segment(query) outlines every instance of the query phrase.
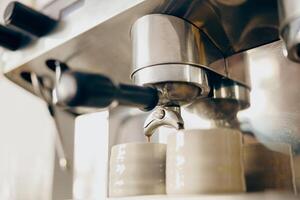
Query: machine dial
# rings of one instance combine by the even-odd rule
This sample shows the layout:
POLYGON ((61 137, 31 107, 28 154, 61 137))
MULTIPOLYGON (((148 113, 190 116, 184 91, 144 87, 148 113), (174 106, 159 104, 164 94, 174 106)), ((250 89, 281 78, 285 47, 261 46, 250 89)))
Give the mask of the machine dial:
POLYGON ((14 30, 10 28, 5 27, 1 25, 0 26, 0 46, 10 50, 17 50, 25 46, 30 42, 31 38, 28 36, 20 32, 14 30))
POLYGON ((9 3, 4 13, 4 21, 6 25, 14 26, 32 34, 38 37, 44 36, 50 32, 55 28, 58 23, 58 21, 47 16, 37 11, 18 2, 13 2, 9 3))

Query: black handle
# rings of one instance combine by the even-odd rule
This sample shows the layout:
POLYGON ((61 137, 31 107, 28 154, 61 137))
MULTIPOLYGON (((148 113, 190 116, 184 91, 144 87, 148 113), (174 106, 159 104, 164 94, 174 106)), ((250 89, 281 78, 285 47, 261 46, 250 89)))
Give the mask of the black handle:
POLYGON ((61 72, 64 72, 70 70, 69 66, 66 64, 56 59, 47 59, 45 63, 48 68, 54 72, 56 72, 57 68, 58 67, 59 67, 61 72))
POLYGON ((4 21, 6 25, 11 25, 19 28, 34 35, 39 37, 43 36, 47 34, 55 28, 58 23, 58 21, 51 18, 37 11, 18 2, 12 2, 10 3, 9 3, 4 13, 4 21))
POLYGON ((143 87, 132 85, 121 84, 117 85, 112 82, 108 77, 102 75, 78 72, 69 71, 62 74, 60 81, 56 89, 57 93, 58 103, 67 105, 73 107, 91 107, 104 108, 110 105, 114 101, 118 101, 120 105, 124 105, 128 106, 137 107, 144 110, 150 110, 154 108, 157 104, 159 99, 157 90, 153 88, 149 87, 143 87))
POLYGON ((17 50, 27 45, 31 40, 32 39, 28 36, 20 32, 14 30, 10 28, 0 25, 0 45, 7 49, 12 50, 17 50))

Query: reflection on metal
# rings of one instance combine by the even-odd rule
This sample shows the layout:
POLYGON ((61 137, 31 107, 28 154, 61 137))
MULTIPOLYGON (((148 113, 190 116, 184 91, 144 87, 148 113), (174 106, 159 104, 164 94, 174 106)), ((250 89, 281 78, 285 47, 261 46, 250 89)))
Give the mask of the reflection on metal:
MULTIPOLYGON (((7 77, 29 91, 33 91, 31 86, 19 76, 22 71, 34 71, 38 75, 46 75, 53 78, 53 73, 46 69, 45 60, 53 57, 64 61, 71 55, 77 54, 68 62, 73 68, 91 72, 101 72, 123 82, 130 82, 131 60, 130 29, 132 25, 139 17, 151 13, 160 13, 172 15, 183 18, 200 28, 221 51, 230 63, 229 59, 232 54, 273 41, 278 39, 277 31, 273 30, 271 35, 269 27, 279 27, 277 16, 277 2, 273 0, 255 0, 247 1, 239 6, 226 6, 218 1, 188 0, 173 1, 151 0, 135 2, 124 1, 127 7, 134 6, 118 15, 111 15, 108 20, 102 23, 95 23, 90 30, 85 25, 91 18, 92 12, 85 12, 90 9, 110 9, 100 2, 91 0, 86 2, 82 9, 81 18, 76 21, 76 25, 70 20, 66 27, 71 33, 62 28, 48 37, 40 40, 33 46, 21 52, 12 54, 6 51, 2 57, 7 77), (267 19, 267 15, 269 20, 254 20, 256 16, 252 13, 261 13, 261 19, 267 19), (77 38, 71 30, 76 30, 80 34, 77 38), (55 46, 48 46, 51 50, 44 46, 50 42, 55 46), (245 30, 246 26, 250 22, 256 26, 251 25, 245 30), (82 34, 78 29, 87 31, 82 34), (251 27, 262 27, 256 30, 251 27), (66 38, 63 42, 61 38, 66 38), (243 36, 248 35, 252 37, 243 36)), ((293 144, 294 149, 300 152, 299 131, 300 118, 298 104, 300 97, 298 93, 298 82, 299 66, 287 60, 282 54, 283 46, 282 42, 275 43, 257 48, 245 53, 246 58, 250 72, 252 89, 251 94, 251 105, 248 110, 239 114, 239 118, 243 129, 252 131, 260 140, 285 141, 293 144)), ((233 66, 232 62, 227 68, 229 72, 233 66)), ((71 14, 69 19, 74 16, 71 14)))
POLYGON ((223 126, 236 127, 240 125, 243 131, 251 132, 262 142, 286 142, 291 144, 295 153, 300 153, 300 107, 298 104, 300 97, 298 79, 299 81, 300 70, 298 64, 292 62, 285 58, 282 52, 283 47, 283 43, 280 41, 245 52, 248 62, 249 71, 251 78, 250 107, 247 109, 238 113, 238 122, 234 113, 237 113, 240 108, 237 102, 232 100, 222 101, 212 100, 214 101, 205 101, 201 99, 182 109, 182 113, 186 128, 208 128, 218 126, 223 126))
MULTIPOLYGON (((169 105, 181 105, 191 103, 201 97, 207 97, 210 91, 211 86, 213 90, 212 98, 217 99, 221 102, 230 100, 237 101, 237 109, 243 109, 249 106, 249 87, 250 89, 247 58, 242 53, 231 56, 225 59, 218 48, 214 46, 205 34, 192 24, 184 20, 170 15, 153 14, 141 17, 133 25, 131 31, 131 35, 133 51, 133 70, 132 77, 135 83, 143 85, 151 85, 157 88, 161 91, 161 99, 160 103, 162 106, 169 105), (216 78, 207 77, 208 70, 212 74, 218 74, 218 79, 215 75, 211 75, 216 78), (222 80, 223 77, 234 80, 222 80), (232 81, 241 82, 242 86, 232 81)), ((155 130, 162 125, 170 125, 177 128, 177 123, 169 123, 159 119, 152 122, 153 123, 146 122, 146 135, 151 136, 155 130)), ((152 121, 160 110, 160 107, 149 116, 148 120, 152 121)), ((228 119, 218 119, 217 124, 227 126, 228 119)), ((214 104, 212 111, 211 106, 207 106, 208 111, 204 112, 210 112, 218 110, 217 104, 214 104)), ((209 105, 210 99, 203 100, 209 105)), ((201 109, 205 109, 202 105, 201 109)), ((236 115, 237 111, 233 114, 236 115)))
POLYGON ((241 85, 242 85, 248 88, 251 88, 251 80, 250 82, 251 77, 249 73, 249 62, 248 58, 247 53, 243 52, 242 53, 238 53, 231 56, 225 58, 226 67, 226 71, 227 71, 226 75, 229 79, 233 80, 241 85))
POLYGON ((180 107, 168 107, 158 106, 147 118, 144 124, 144 133, 147 138, 148 136, 148 140, 150 141, 150 137, 153 135, 156 130, 162 126, 170 127, 176 129, 176 130, 183 129, 184 127, 184 122, 181 116, 180 109, 180 107))
MULTIPOLYGON (((170 15, 154 14, 141 17, 135 22, 131 30, 132 47, 133 57, 133 69, 132 78, 136 84, 145 85, 152 85, 160 90, 162 99, 160 103, 164 105, 180 105, 194 100, 199 96, 207 96, 209 92, 209 87, 206 72, 199 67, 205 67, 215 60, 222 58, 220 51, 200 32, 198 28, 184 20, 170 15)), ((225 66, 219 68, 224 75, 225 72, 225 66)))
MULTIPOLYGON (((192 24, 182 19, 169 15, 153 14, 151 15, 147 15, 140 18, 135 22, 131 30, 132 45, 133 47, 133 76, 138 76, 138 71, 144 68, 159 65, 161 65, 171 71, 172 71, 172 67, 168 64, 185 65, 192 65, 202 67, 206 67, 213 62, 222 58, 223 58, 222 54, 198 28, 192 24)), ((225 66, 211 70, 213 70, 220 74, 225 74, 225 66)), ((170 77, 165 79, 168 80, 172 78, 170 77)))
POLYGON ((252 89, 250 95, 250 99, 251 105, 249 109, 240 112, 238 117, 241 123, 241 127, 243 130, 252 132, 260 141, 267 142, 286 142, 291 144, 295 153, 300 153, 300 109, 299 102, 300 98, 299 87, 299 77, 300 73, 299 64, 292 62, 285 58, 282 52, 283 46, 283 42, 276 42, 271 44, 254 49, 247 52, 249 63, 252 89))
POLYGON ((207 129, 219 127, 239 128, 239 123, 236 117, 237 113, 241 108, 239 104, 236 100, 228 99, 201 99, 194 102, 190 105, 182 109, 182 115, 185 122, 185 129, 207 129))
MULTIPOLYGON (((240 126, 245 131, 251 132, 261 141, 277 141, 290 143, 296 153, 300 153, 300 105, 299 81, 300 69, 298 65, 287 60, 282 54, 283 46, 282 41, 263 46, 259 46, 279 39, 278 32, 277 2, 273 0, 247 0, 243 1, 225 0, 126 0, 121 1, 113 0, 88 0, 78 12, 71 13, 54 33, 38 41, 23 51, 11 53, 6 51, 1 57, 7 77, 29 91, 34 92, 32 85, 20 78, 22 72, 33 72, 38 76, 48 77, 54 80, 55 74, 46 68, 45 61, 50 58, 56 58, 64 61, 74 55, 68 62, 74 69, 88 72, 103 73, 121 82, 130 82, 130 74, 132 62, 130 30, 135 21, 142 16, 153 13, 158 13, 177 16, 187 21, 201 29, 201 33, 188 32, 193 36, 202 38, 206 34, 208 40, 200 40, 204 42, 210 41, 212 46, 217 47, 217 55, 221 54, 220 60, 211 59, 204 56, 205 60, 186 58, 178 70, 174 63, 173 69, 180 72, 180 76, 174 76, 180 81, 184 81, 200 83, 202 87, 197 93, 209 90, 208 78, 209 74, 201 69, 196 70, 190 65, 204 64, 218 71, 218 66, 227 73, 228 79, 234 79, 235 83, 228 87, 215 88, 214 99, 200 99, 182 109, 182 115, 185 120, 185 128, 197 128, 226 127, 236 128, 240 126), (250 86, 248 77, 247 68, 249 68, 251 79, 251 106, 247 110, 240 112, 237 119, 236 115, 240 109, 247 107, 247 96, 250 86), (257 48, 246 52, 253 47, 257 48), (187 69, 187 73, 181 73, 187 69)), ((93 154, 82 153, 77 161, 83 171, 83 176, 95 180, 93 174, 88 174, 88 170, 96 170, 97 168, 91 169, 89 164, 94 161, 99 165, 99 160, 95 161, 94 157, 100 158, 100 153, 106 160, 108 155, 102 144, 107 141, 97 137, 107 137, 96 132, 91 138, 81 135, 84 140, 76 140, 82 142, 80 148, 93 141, 96 146, 88 146, 93 154), (94 137, 101 140, 92 140, 94 137)), ((61 180, 56 170, 54 194, 63 193, 71 188, 70 178, 61 180), (61 189, 57 183, 65 183, 69 187, 61 189)), ((92 188, 77 181, 75 187, 82 186, 83 190, 78 190, 76 195, 81 196, 81 191, 91 195, 90 189, 97 193, 105 194, 106 188, 92 188)), ((162 72, 149 77, 144 77, 139 81, 147 79, 159 82, 167 80, 162 72)), ((68 156, 73 156, 69 152, 73 145, 72 138, 67 141, 68 156)), ((195 96, 192 87, 184 87, 191 98, 195 96)), ((249 198, 263 198, 258 194, 251 194, 249 198)), ((126 140, 111 140, 109 145, 126 140)), ((284 197, 276 196, 271 195, 271 199, 284 199, 284 197)), ((243 193, 236 198, 249 199, 243 193)), ((148 63, 142 66, 143 70, 147 70, 148 63)), ((172 97, 177 97, 178 92, 174 92, 172 97)), ((140 129, 134 130, 142 133, 142 125, 140 129)), ((127 133, 129 129, 123 128, 123 132, 127 133)), ((94 121, 93 125, 99 125, 98 121, 94 121)), ((90 127, 85 127, 82 132, 86 131, 90 127)), ((189 54, 194 58, 199 55, 189 54)), ((168 88, 162 87, 170 94, 168 88)), ((71 137, 72 133, 63 135, 71 137)), ((186 43, 185 47, 194 44, 186 43)), ((126 112, 125 118, 130 118, 126 112)), ((206 51, 206 56, 211 55, 206 51)), ((66 121, 61 119, 61 123, 66 121)))
POLYGON ((114 1, 106 2, 108 1, 91 0, 85 2, 84 6, 77 11, 69 15, 65 20, 64 26, 58 27, 57 31, 49 36, 38 41, 33 45, 22 52, 12 53, 6 52, 2 57, 4 64, 6 75, 12 80, 26 89, 32 91, 31 87, 18 76, 23 71, 34 71, 39 75, 45 75, 53 76, 45 68, 44 61, 52 57, 64 61, 71 55, 75 55, 68 63, 78 69, 89 72, 100 72, 110 76, 122 82, 130 82, 129 78, 131 66, 131 52, 130 31, 131 27, 139 17, 152 13, 161 13, 176 16, 185 19, 201 29, 221 52, 226 57, 238 52, 264 44, 278 39, 278 30, 272 30, 271 34, 268 27, 273 26, 278 27, 277 14, 277 2, 273 0, 255 0, 247 1, 241 5, 227 6, 217 1, 195 0, 196 1, 184 0, 143 0, 138 1, 126 0, 119 4, 114 1), (260 13, 262 19, 268 18, 270 12, 273 17, 265 22, 260 20, 254 20, 255 16, 254 13, 260 13), (106 10, 105 15, 105 23, 98 10, 106 10), (250 26, 245 30, 247 24, 251 21, 256 26, 250 26), (245 37, 242 35, 249 35, 252 37, 245 37), (260 27, 258 30, 252 27, 260 27))
MULTIPOLYGON (((62 139, 62 134, 59 128, 59 125, 54 105, 53 98, 51 94, 51 89, 47 88, 44 88, 43 83, 40 81, 43 81, 42 78, 38 77, 35 73, 31 73, 31 81, 35 91, 35 93, 45 101, 46 101, 48 107, 49 113, 54 121, 56 123, 54 123, 56 127, 55 140, 55 148, 58 158, 59 164, 62 170, 67 170, 69 166, 68 160, 66 154, 64 145, 62 139)), ((58 77, 59 75, 60 69, 59 69, 57 75, 58 77)), ((57 68, 60 68, 59 65, 57 68)))
POLYGON ((131 34, 133 54, 133 69, 132 78, 138 84, 153 84, 165 82, 180 81, 194 84, 202 89, 202 96, 206 96, 208 92, 208 87, 205 75, 204 69, 211 71, 247 86, 250 87, 247 66, 247 61, 243 54, 239 54, 231 56, 225 59, 221 52, 210 40, 203 32, 192 24, 182 19, 169 15, 154 14, 141 17, 135 22, 131 30, 131 34))
POLYGON ((287 52, 287 57, 292 60, 298 62, 300 62, 300 40, 299 36, 300 32, 299 30, 300 26, 300 5, 298 0, 278 0, 278 4, 280 21, 280 33, 285 43, 285 45, 287 52))
POLYGON ((225 82, 221 82, 220 85, 215 85, 213 89, 213 99, 220 99, 218 100, 224 99, 229 100, 236 101, 237 104, 239 104, 241 110, 248 108, 250 105, 250 101, 249 97, 250 93, 250 90, 244 86, 238 84, 234 82, 227 83, 224 81, 225 82))
MULTIPOLYGON (((207 78, 207 74, 204 69, 190 65, 169 64, 167 65, 159 65, 148 67, 138 71, 133 74, 133 79, 136 84, 141 85, 155 85, 155 87, 163 89, 163 83, 170 82, 174 82, 178 83, 183 83, 187 85, 192 85, 189 87, 193 87, 193 93, 196 91, 195 95, 191 93, 187 94, 182 97, 182 100, 194 99, 199 96, 205 96, 209 93, 210 89, 207 78), (196 87, 200 90, 198 92, 196 87)), ((171 100, 174 98, 168 97, 166 98, 171 100)), ((183 95, 182 88, 180 92, 183 95)), ((174 91, 175 93, 179 92, 174 91)), ((178 96, 177 99, 178 102, 178 96)))

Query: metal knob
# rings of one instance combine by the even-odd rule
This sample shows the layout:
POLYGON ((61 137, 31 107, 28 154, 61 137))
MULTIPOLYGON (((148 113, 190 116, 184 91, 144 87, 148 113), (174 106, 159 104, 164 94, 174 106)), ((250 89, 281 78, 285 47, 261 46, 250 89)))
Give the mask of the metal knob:
POLYGON ((0 46, 10 50, 17 50, 27 45, 31 40, 32 39, 28 36, 24 34, 14 30, 10 28, 5 27, 1 25, 0 26, 0 46))
POLYGON ((58 21, 51 18, 37 11, 18 2, 12 2, 10 3, 9 3, 4 13, 4 21, 6 25, 11 25, 17 27, 38 37, 44 36, 54 29, 58 23, 58 21))

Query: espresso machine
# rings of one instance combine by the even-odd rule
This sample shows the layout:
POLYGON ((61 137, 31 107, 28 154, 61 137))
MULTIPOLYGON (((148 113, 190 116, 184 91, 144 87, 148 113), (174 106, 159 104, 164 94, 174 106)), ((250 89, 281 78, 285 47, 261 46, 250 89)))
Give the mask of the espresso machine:
MULTIPOLYGON (((57 155, 54 173, 53 199, 74 198, 110 199, 107 195, 107 178, 110 149, 113 145, 127 142, 153 140, 161 142, 162 129, 167 128, 171 130, 192 129, 230 128, 240 130, 244 135, 260 143, 266 143, 267 149, 273 149, 269 142, 282 142, 290 145, 287 162, 291 162, 288 182, 289 192, 267 193, 256 190, 252 193, 207 197, 213 199, 230 197, 238 199, 243 198, 298 199, 295 195, 299 189, 300 172, 295 163, 300 151, 300 128, 298 124, 300 120, 297 103, 299 99, 297 81, 300 74, 300 41, 299 37, 300 17, 300 3, 296 0, 182 0, 154 0, 98 1, 94 0, 84 1, 77 0, 66 3, 55 1, 37 11, 15 3, 10 4, 4 15, 8 37, 18 37, 19 44, 10 45, 8 40, 0 41, 1 45, 7 49, 2 54, 2 61, 6 77, 30 92, 46 101, 50 113, 57 125, 56 149, 57 155), (85 130, 91 133, 85 135, 79 132, 80 125, 75 125, 75 133, 62 132, 65 118, 70 118, 79 124, 85 122, 85 130), (21 20, 23 16, 37 21, 40 27, 34 27, 29 20, 21 20), (88 170, 81 174, 80 166, 84 161, 88 170), (121 134, 129 127, 133 127, 131 133, 121 134), (95 155, 91 160, 84 160, 85 155, 95 155), (99 127, 107 131, 99 136, 99 127)), ((167 197, 146 197, 150 199, 163 199, 167 197)))

